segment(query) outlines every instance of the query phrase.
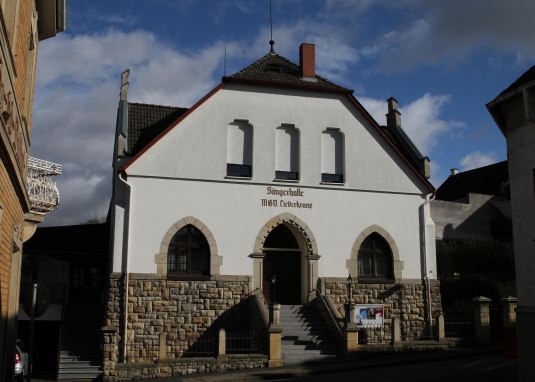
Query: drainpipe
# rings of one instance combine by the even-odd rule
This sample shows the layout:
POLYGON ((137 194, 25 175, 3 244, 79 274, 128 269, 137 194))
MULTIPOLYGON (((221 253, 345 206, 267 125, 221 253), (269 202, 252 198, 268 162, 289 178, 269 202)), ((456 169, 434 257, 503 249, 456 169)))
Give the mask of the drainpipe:
POLYGON ((123 221, 123 225, 126 226, 126 230, 123 230, 122 247, 123 262, 123 266, 125 273, 124 303, 124 326, 123 330, 124 335, 123 344, 123 363, 127 363, 127 333, 128 311, 128 287, 129 283, 128 260, 128 251, 125 245, 128 246, 128 239, 124 236, 128 236, 129 226, 129 219, 130 215, 129 206, 130 202, 131 186, 122 178, 122 174, 118 172, 117 177, 124 185, 126 189, 127 193, 127 201, 124 206, 129 208, 127 211, 125 207, 125 214, 126 216, 122 218, 127 220, 125 225, 124 219, 123 221))
POLYGON ((427 307, 428 317, 427 317, 429 328, 429 336, 431 337, 432 318, 431 305, 431 296, 429 274, 427 259, 428 254, 427 251, 427 228, 426 224, 428 220, 431 220, 430 212, 427 213, 426 209, 431 202, 435 199, 435 193, 431 193, 433 194, 426 195, 426 200, 421 206, 422 230, 423 248, 422 265, 424 276, 427 299, 427 307))

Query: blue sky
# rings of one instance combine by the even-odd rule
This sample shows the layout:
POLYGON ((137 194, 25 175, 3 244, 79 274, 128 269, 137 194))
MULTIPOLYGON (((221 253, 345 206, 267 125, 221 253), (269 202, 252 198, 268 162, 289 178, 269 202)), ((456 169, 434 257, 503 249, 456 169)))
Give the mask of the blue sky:
MULTIPOLYGON (((400 102, 402 126, 423 154, 431 158, 433 184, 438 187, 449 174, 450 168, 466 170, 506 159, 505 140, 484 106, 535 63, 535 45, 530 41, 535 34, 535 2, 520 0, 272 0, 273 34, 276 52, 297 63, 300 42, 316 43, 317 71, 324 77, 350 89, 381 125, 385 123, 386 99, 392 95, 400 102)), ((223 73, 232 74, 269 52, 269 0, 68 0, 67 31, 40 43, 34 110, 31 155, 62 164, 65 172, 57 180, 61 196, 61 207, 47 217, 46 225, 75 224, 106 215, 111 189, 111 159, 121 71, 131 69, 129 101, 188 107, 219 83, 223 73)))

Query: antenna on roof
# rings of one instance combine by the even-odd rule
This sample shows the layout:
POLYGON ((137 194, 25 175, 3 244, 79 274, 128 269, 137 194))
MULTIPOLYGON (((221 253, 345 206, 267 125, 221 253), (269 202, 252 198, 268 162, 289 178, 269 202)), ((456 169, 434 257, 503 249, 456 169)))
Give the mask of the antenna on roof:
POLYGON ((224 72, 223 76, 226 76, 226 72, 227 58, 227 44, 225 41, 224 52, 224 72))
POLYGON ((274 45, 275 43, 273 39, 273 32, 272 13, 272 1, 270 0, 270 39, 269 43, 271 47, 270 50, 270 54, 274 54, 275 53, 274 49, 274 45))

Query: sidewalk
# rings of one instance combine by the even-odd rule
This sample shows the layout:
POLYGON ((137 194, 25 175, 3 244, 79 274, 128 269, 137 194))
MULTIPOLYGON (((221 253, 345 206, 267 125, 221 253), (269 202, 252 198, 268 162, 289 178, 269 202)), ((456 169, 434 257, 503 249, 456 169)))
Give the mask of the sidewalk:
POLYGON ((178 376, 145 380, 136 380, 135 382, 147 381, 156 382, 223 382, 227 381, 238 382, 264 381, 268 380, 275 381, 313 375, 318 375, 331 373, 335 370, 340 372, 374 368, 424 363, 442 360, 461 358, 472 356, 501 353, 503 349, 495 347, 483 347, 479 348, 473 348, 410 352, 388 353, 362 353, 352 360, 346 360, 328 361, 291 365, 275 368, 247 369, 243 370, 201 374, 194 374, 186 376, 178 376))

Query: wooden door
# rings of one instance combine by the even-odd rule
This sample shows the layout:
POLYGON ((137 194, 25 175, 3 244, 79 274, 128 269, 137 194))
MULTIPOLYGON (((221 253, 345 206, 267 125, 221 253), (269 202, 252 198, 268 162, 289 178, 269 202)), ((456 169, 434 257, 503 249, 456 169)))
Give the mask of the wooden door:
POLYGON ((301 252, 295 251, 266 251, 263 263, 263 292, 268 304, 278 303, 281 304, 299 304, 301 301, 301 252))

